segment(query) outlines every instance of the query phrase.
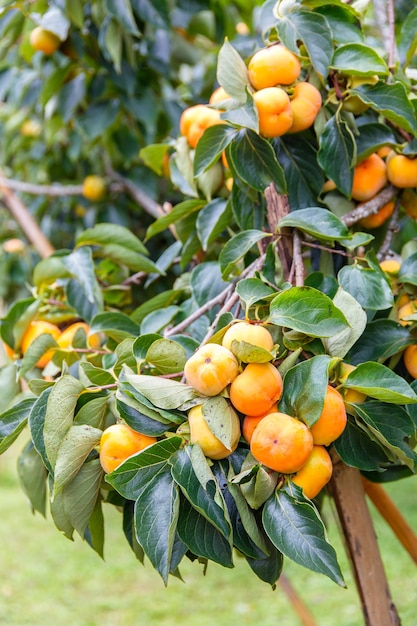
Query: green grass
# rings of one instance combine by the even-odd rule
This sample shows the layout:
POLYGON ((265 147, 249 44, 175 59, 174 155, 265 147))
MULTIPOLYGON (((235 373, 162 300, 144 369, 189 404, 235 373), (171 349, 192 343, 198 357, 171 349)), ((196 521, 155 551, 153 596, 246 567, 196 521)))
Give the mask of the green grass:
MULTIPOLYGON (((156 624, 160 626, 229 626, 236 623, 243 626, 300 626, 301 622, 281 585, 273 591, 253 575, 244 561, 237 559, 233 570, 210 564, 205 577, 200 565, 185 560, 180 569, 185 582, 172 578, 167 589, 147 561, 145 567, 136 561, 122 533, 120 515, 112 506, 105 510, 106 530, 105 561, 101 560, 80 538, 71 543, 56 530, 51 520, 32 514, 19 486, 15 470, 16 454, 21 443, 0 458, 0 526, 1 566, 0 589, 0 625, 9 626, 131 626, 156 624)), ((329 505, 324 511, 329 522, 329 537, 337 551, 348 589, 340 588, 325 577, 311 572, 287 560, 284 569, 285 574, 320 626, 361 626, 364 622, 349 566, 331 509, 329 505)), ((415 624, 415 565, 391 531, 371 506, 376 530, 389 580, 392 596, 405 626, 415 624)), ((417 481, 412 478, 388 486, 389 492, 413 527, 417 527, 417 481)))

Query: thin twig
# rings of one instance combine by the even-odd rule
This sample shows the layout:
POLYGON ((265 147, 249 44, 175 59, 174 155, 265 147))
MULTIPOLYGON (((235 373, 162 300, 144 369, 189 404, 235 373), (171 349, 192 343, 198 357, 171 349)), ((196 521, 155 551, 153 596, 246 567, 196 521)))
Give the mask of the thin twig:
POLYGON ((392 216, 389 222, 388 228, 383 242, 379 249, 377 256, 379 261, 383 260, 388 256, 391 246, 392 240, 394 235, 398 230, 398 218, 401 202, 398 198, 395 204, 395 208, 392 216))
POLYGON ((304 286, 304 265, 302 256, 301 243, 301 237, 299 232, 295 229, 293 233, 293 261, 295 277, 295 286, 304 286))
POLYGON ((13 190, 34 195, 54 196, 55 197, 64 196, 81 195, 83 190, 83 185, 64 185, 55 183, 51 185, 39 185, 7 178, 0 176, 0 185, 13 190))
POLYGON ((166 214, 161 205, 159 204, 141 189, 132 181, 124 177, 113 169, 109 163, 106 167, 106 172, 109 177, 118 184, 119 188, 127 192, 139 206, 140 206, 149 214, 153 217, 156 218, 160 217, 166 214))

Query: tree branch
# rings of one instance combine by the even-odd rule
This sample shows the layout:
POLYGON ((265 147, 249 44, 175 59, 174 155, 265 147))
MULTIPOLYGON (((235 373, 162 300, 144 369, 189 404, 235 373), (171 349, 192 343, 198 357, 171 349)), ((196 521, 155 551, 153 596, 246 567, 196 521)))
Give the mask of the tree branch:
POLYGON ((360 220, 372 214, 377 213, 379 209, 392 199, 398 192, 397 188, 393 187, 392 185, 388 185, 378 194, 368 201, 362 204, 340 218, 345 225, 349 227, 356 223, 360 220))
POLYGON ((64 185, 55 183, 51 185, 42 185, 34 184, 7 178, 0 176, 0 186, 17 191, 34 195, 41 195, 57 197, 77 195, 81 195, 83 190, 83 185, 64 185))

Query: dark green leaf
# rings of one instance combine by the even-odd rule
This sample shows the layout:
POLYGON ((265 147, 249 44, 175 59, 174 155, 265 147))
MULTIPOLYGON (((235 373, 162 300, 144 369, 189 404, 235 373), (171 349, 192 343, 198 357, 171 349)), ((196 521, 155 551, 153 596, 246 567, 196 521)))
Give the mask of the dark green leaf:
POLYGON ((171 466, 172 475, 193 507, 213 525, 226 539, 231 540, 231 527, 226 507, 218 484, 208 464, 207 460, 197 444, 180 449, 170 457, 169 462, 171 466))
POLYGON ((324 175, 317 161, 317 152, 314 146, 304 138, 296 134, 293 136, 289 135, 282 138, 279 145, 278 161, 282 165, 287 183, 288 193, 291 210, 297 210, 312 206, 316 203, 318 194, 320 193, 324 182, 324 175))
POLYGON ((389 461, 388 457, 384 451, 383 446, 372 438, 368 430, 358 426, 354 420, 349 419, 342 434, 333 444, 337 453, 346 464, 364 471, 380 471, 389 461))
POLYGON ((7 450, 26 426, 32 408, 36 400, 32 398, 26 398, 21 401, 4 412, 0 414, 0 455, 7 450))
POLYGON ((353 134, 351 130, 344 120, 337 115, 333 115, 328 122, 320 138, 320 145, 317 157, 318 162, 329 179, 333 180, 337 187, 345 196, 350 197, 351 193, 353 178, 353 171, 352 167, 355 161, 356 153, 355 143, 353 134))
POLYGON ((398 273, 398 282, 403 283, 408 283, 413 285, 417 285, 417 252, 407 257, 402 263, 400 269, 398 273))
POLYGON ((340 72, 350 75, 365 77, 372 77, 374 74, 385 78, 389 72, 387 65, 381 56, 371 47, 362 43, 348 43, 338 47, 334 53, 331 65, 332 68, 340 72))
POLYGON ((309 11, 300 10, 289 13, 279 21, 277 25, 280 38, 287 47, 294 52, 298 54, 298 42, 302 41, 306 48, 312 64, 317 73, 321 75, 324 79, 327 77, 333 53, 332 33, 328 22, 322 15, 309 11))
POLYGON ((222 153, 226 148, 234 139, 238 131, 225 124, 219 124, 211 127, 207 128, 197 145, 194 160, 194 176, 197 177, 210 168, 220 157, 222 153))
POLYGON ((380 148, 387 145, 395 146, 397 143, 396 137, 390 127, 384 124, 377 122, 372 123, 368 123, 360 126, 360 131, 359 135, 356 139, 357 159, 362 160, 380 148))
POLYGON ((351 388, 361 392, 371 397, 387 403, 402 404, 417 403, 417 396, 410 385, 400 376, 383 364, 374 362, 359 363, 356 368, 350 373, 342 385, 346 388, 351 388))
POLYGON ((44 464, 50 473, 53 474, 53 470, 46 454, 44 438, 44 424, 48 401, 48 400, 53 388, 52 386, 45 389, 36 400, 31 410, 29 417, 29 425, 32 442, 40 455, 44 464))
POLYGON ((21 452, 18 458, 17 465, 17 470, 20 484, 25 494, 29 500, 32 510, 38 512, 45 517, 46 513, 47 489, 46 481, 47 477, 47 471, 39 454, 30 441, 21 452))
POLYGON ((181 539, 188 547, 191 552, 199 557, 206 558, 223 566, 233 568, 232 551, 229 541, 202 515, 192 506, 186 498, 183 498, 180 505, 180 513, 177 525, 177 530, 181 539))
POLYGON ((387 84, 380 82, 373 86, 364 85, 352 90, 353 94, 357 93, 363 101, 382 114, 389 120, 397 124, 405 130, 414 134, 417 132, 417 126, 415 113, 412 104, 408 98, 406 89, 402 83, 398 82, 391 84, 387 84))
POLYGON ((265 530, 272 542, 280 552, 297 563, 311 570, 325 575, 341 586, 345 586, 334 548, 327 542, 325 528, 317 510, 311 501, 303 498, 300 489, 292 484, 283 489, 277 490, 266 502, 263 510, 262 519, 265 530))
POLYGON ((119 311, 107 312, 98 314, 92 319, 89 332, 94 333, 104 332, 116 341, 121 341, 126 338, 131 337, 137 337, 140 333, 140 327, 127 315, 119 311))
POLYGON ((285 375, 284 380, 283 395, 280 401, 280 410, 303 421, 310 427, 316 422, 322 412, 324 400, 329 380, 329 371, 332 365, 332 359, 326 355, 319 355, 299 363, 290 369, 285 375), (304 392, 308 389, 308 395, 304 392))
POLYGON ((246 129, 238 132, 229 147, 228 152, 228 159, 233 170, 238 176, 243 181, 251 187, 262 192, 269 184, 274 183, 280 193, 286 193, 286 183, 283 170, 281 166, 278 162, 271 144, 251 129, 246 129))
POLYGON ((402 66, 405 67, 411 63, 412 59, 415 54, 417 46, 417 6, 407 15, 401 26, 399 45, 399 51, 401 56, 402 66))
POLYGON ((147 230, 146 238, 147 240, 159 233, 167 229, 170 225, 179 221, 201 209, 206 203, 206 201, 201 199, 193 199, 189 200, 186 200, 178 204, 167 214, 156 219, 147 230))
POLYGON ((399 352, 410 344, 414 343, 414 339, 408 330, 393 320, 387 319, 378 319, 368 323, 365 331, 350 351, 349 355, 349 361, 353 364, 357 364, 366 361, 383 361, 399 352))
POLYGON ((171 569, 171 559, 174 542, 179 511, 179 490, 171 475, 168 467, 150 481, 141 492, 135 504, 135 531, 137 539, 154 567, 161 576, 166 586, 171 569))
POLYGON ((197 217, 196 226, 197 234, 202 246, 203 250, 206 251, 210 243, 212 243, 229 225, 232 217, 231 212, 231 204, 224 199, 220 198, 215 198, 215 199, 202 208, 197 217))

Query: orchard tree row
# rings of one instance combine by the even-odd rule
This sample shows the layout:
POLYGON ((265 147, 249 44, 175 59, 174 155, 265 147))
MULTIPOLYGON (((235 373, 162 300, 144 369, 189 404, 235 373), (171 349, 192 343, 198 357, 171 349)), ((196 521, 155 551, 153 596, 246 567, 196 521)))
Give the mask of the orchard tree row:
POLYGON ((19 194, 57 250, 36 262, 12 240, 19 234, 4 217, 2 266, 9 277, 0 332, 7 358, 0 372, 0 453, 26 434, 29 441, 19 456, 18 475, 33 510, 51 516, 58 530, 71 540, 76 532, 102 555, 104 547, 104 507, 113 505, 122 510, 121 529, 139 560, 149 559, 166 584, 184 558, 231 567, 237 550, 257 577, 274 587, 287 557, 343 586, 344 580, 320 512, 335 463, 340 460, 376 483, 404 479, 416 472, 417 282, 417 54, 417 10, 404 2, 381 4, 309 1, 246 3, 107 2, 7 2, 0 15, 0 32, 9 45, 3 49, 0 81, 2 133, 1 185, 19 194))

